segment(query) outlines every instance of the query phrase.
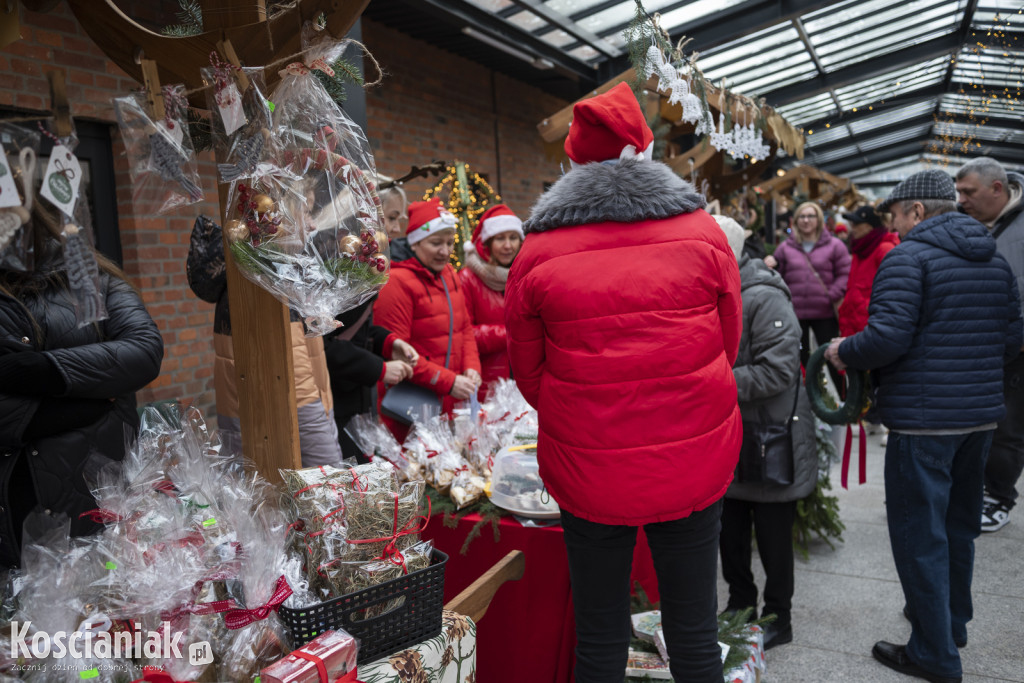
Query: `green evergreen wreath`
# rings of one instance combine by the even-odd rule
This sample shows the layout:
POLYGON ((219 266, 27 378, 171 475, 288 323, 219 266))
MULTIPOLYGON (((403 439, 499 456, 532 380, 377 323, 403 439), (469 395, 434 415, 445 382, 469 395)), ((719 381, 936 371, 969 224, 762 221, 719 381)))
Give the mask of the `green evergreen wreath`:
POLYGON ((818 347, 810 356, 806 365, 806 388, 813 412, 823 421, 832 425, 840 425, 857 423, 867 405, 868 378, 866 372, 850 369, 846 370, 847 384, 846 401, 833 408, 827 404, 833 402, 825 389, 826 375, 822 370, 827 362, 824 357, 828 345, 824 344, 818 347))

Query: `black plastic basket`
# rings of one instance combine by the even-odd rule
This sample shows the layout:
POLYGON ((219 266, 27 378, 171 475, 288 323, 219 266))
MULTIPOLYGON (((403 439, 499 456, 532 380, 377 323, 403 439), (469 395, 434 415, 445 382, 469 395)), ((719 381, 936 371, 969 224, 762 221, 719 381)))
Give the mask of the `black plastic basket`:
POLYGON ((290 633, 293 646, 297 648, 313 639, 325 630, 342 629, 360 640, 358 664, 367 663, 438 635, 442 629, 442 615, 444 588, 444 569, 449 556, 433 548, 430 566, 386 582, 312 606, 299 609, 280 607, 279 615, 290 633), (403 596, 403 603, 384 614, 364 619, 360 618, 367 608, 389 602, 403 596))

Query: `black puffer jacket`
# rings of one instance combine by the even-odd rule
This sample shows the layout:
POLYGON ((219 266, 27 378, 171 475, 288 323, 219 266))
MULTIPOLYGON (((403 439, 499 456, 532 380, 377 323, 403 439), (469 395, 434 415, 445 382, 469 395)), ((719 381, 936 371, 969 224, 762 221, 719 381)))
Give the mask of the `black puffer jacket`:
POLYGON ((0 354, 24 351, 43 352, 64 380, 65 390, 60 396, 32 395, 19 392, 19 386, 0 386, 0 568, 19 563, 21 522, 35 504, 55 514, 64 513, 71 517, 73 535, 92 533, 98 526, 78 515, 96 506, 84 480, 84 470, 90 455, 101 456, 92 463, 101 466, 104 458, 120 461, 124 456, 126 439, 138 430, 135 393, 159 375, 164 346, 159 331, 136 293, 126 282, 103 273, 100 278, 109 318, 92 325, 77 327, 72 300, 60 283, 38 293, 24 294, 19 301, 0 292, 0 354), (109 409, 104 408, 101 416, 86 427, 64 430, 55 419, 50 430, 32 418, 64 400, 68 406, 83 399, 110 401, 109 409), (25 436, 31 424, 36 438, 25 436))

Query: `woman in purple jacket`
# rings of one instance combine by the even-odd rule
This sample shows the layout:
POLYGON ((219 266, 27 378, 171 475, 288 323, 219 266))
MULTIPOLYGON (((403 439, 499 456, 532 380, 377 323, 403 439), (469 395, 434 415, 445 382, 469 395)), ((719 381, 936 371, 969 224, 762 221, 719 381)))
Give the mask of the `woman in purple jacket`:
POLYGON ((798 207, 794 215, 795 228, 789 238, 764 260, 765 264, 779 272, 790 289, 794 308, 801 327, 801 364, 806 365, 810 352, 809 330, 813 330, 817 345, 825 344, 839 333, 837 311, 846 291, 851 259, 845 245, 826 230, 824 212, 815 202, 805 202, 798 207))

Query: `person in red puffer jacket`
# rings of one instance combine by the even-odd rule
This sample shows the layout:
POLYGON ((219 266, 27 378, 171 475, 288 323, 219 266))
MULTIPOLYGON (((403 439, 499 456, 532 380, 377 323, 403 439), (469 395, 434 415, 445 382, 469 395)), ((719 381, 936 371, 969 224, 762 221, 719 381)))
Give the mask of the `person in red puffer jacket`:
MULTIPOLYGON (((408 242, 415 257, 391 265, 390 280, 381 291, 374 306, 374 316, 377 324, 389 330, 399 338, 407 340, 419 354, 410 382, 434 390, 442 400, 442 411, 450 414, 456 400, 467 400, 480 386, 480 362, 472 324, 466 305, 464 290, 449 259, 454 248, 455 220, 437 199, 409 204, 408 242)), ((408 428, 382 415, 382 420, 401 442, 407 434, 408 428)))
POLYGON ((737 357, 743 319, 737 261, 717 223, 702 209, 706 199, 665 165, 650 161, 653 136, 630 88, 624 82, 603 94, 576 104, 565 150, 574 166, 539 199, 524 226, 527 238, 511 269, 506 294, 506 319, 511 370, 525 399, 539 411, 538 458, 542 480, 559 505, 570 570, 577 636, 575 677, 578 683, 621 680, 629 645, 629 577, 638 526, 644 526, 658 577, 663 625, 673 678, 692 683, 720 683, 723 675, 717 636, 717 553, 722 503, 738 459, 742 430, 732 366, 737 357))
POLYGON ((839 324, 840 336, 845 337, 851 336, 863 330, 868 323, 868 305, 870 301, 873 281, 883 258, 900 242, 897 234, 888 232, 872 206, 866 204, 843 216, 851 224, 851 249, 852 255, 846 294, 839 308, 839 324))
POLYGON ((483 402, 489 384, 497 379, 510 377, 504 310, 506 282, 511 264, 521 248, 523 237, 522 222, 505 204, 497 204, 483 213, 465 250, 465 267, 458 273, 464 285, 469 313, 473 323, 481 364, 482 384, 479 398, 483 402))

